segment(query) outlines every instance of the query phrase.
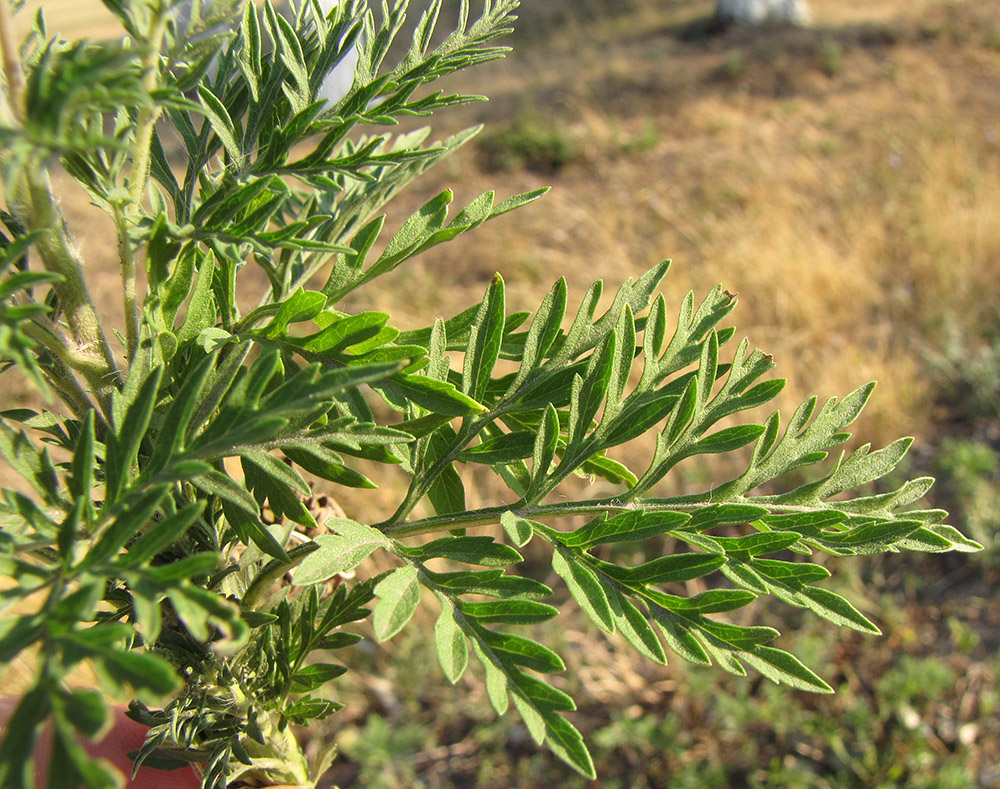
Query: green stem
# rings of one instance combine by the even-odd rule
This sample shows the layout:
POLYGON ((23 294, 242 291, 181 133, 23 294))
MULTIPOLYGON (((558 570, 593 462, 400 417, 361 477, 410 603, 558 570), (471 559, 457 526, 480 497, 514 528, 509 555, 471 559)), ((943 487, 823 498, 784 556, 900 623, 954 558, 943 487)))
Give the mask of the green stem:
POLYGON ((59 358, 55 358, 45 371, 47 375, 60 396, 78 418, 82 420, 88 412, 95 411, 97 434, 103 437, 108 432, 109 426, 100 410, 95 408, 85 390, 81 387, 72 370, 59 358))
POLYGON ((286 562, 275 559, 266 564, 250 584, 245 592, 241 601, 242 608, 253 609, 270 586, 287 572, 302 562, 306 556, 318 549, 319 545, 315 543, 305 543, 287 551, 290 561, 286 562))
MULTIPOLYGON (((140 206, 146 192, 150 173, 152 141, 156 122, 162 110, 156 104, 139 109, 133 149, 132 167, 128 182, 130 201, 124 211, 116 208, 115 219, 122 286, 126 344, 128 359, 132 361, 138 348, 139 326, 139 310, 136 297, 136 266, 128 235, 128 222, 137 223, 141 213, 140 206)), ((144 71, 142 86, 148 97, 159 85, 160 49, 164 38, 166 21, 163 15, 159 14, 152 21, 147 48, 142 63, 144 71)))
POLYGON ((18 49, 13 40, 13 27, 10 12, 10 4, 5 0, 0 5, 0 50, 2 50, 3 70, 7 91, 7 97, 12 114, 18 122, 22 122, 25 116, 24 81, 18 57, 18 49))
MULTIPOLYGON (((517 516, 533 520, 558 517, 577 516, 594 516, 607 513, 619 513, 638 509, 644 512, 671 511, 683 512, 710 505, 709 501, 690 496, 672 498, 647 499, 637 503, 623 501, 620 497, 571 502, 529 505, 519 504, 503 505, 450 514, 432 516, 411 521, 395 520, 373 526, 387 536, 397 539, 447 530, 497 524, 504 513, 509 511, 517 516)), ((725 503, 765 506, 773 513, 805 513, 814 512, 821 508, 815 506, 776 504, 767 497, 751 497, 725 503)))
POLYGON ((117 237, 117 248, 122 282, 123 304, 123 309, 125 320, 125 333, 127 357, 130 362, 134 359, 138 346, 139 324, 139 313, 136 300, 136 286, 135 263, 128 237, 127 224, 125 217, 120 208, 116 205, 114 215, 117 237))
POLYGON ((72 340, 66 336, 62 328, 44 316, 36 316, 31 321, 22 324, 22 329, 27 336, 50 352, 67 367, 82 374, 89 380, 94 376, 102 375, 104 369, 99 358, 76 347, 72 340))
MULTIPOLYGON (((110 390, 121 382, 117 367, 101 323, 83 277, 82 260, 70 241, 65 221, 51 192, 47 170, 41 162, 33 161, 20 168, 11 192, 10 207, 28 231, 41 230, 35 245, 45 269, 60 274, 63 280, 52 284, 72 334, 72 342, 65 344, 67 356, 78 363, 70 365, 84 374, 106 414, 110 414, 110 390)), ((26 114, 23 77, 18 59, 18 51, 14 43, 9 3, 4 0, 0 5, 0 39, 7 100, 4 113, 8 120, 18 125, 23 124, 26 114)))

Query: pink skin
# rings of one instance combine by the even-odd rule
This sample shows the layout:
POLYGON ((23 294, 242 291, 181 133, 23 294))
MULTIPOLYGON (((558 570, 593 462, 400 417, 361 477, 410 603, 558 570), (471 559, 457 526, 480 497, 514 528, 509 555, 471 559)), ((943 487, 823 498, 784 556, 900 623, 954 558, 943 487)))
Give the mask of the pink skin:
MULTIPOLYGON (((112 711, 113 723, 106 735, 98 742, 86 743, 87 750, 92 756, 107 759, 125 776, 130 776, 133 765, 127 754, 140 748, 145 740, 146 727, 126 717, 124 708, 114 707, 112 711)), ((199 789, 201 782, 191 767, 173 771, 165 771, 141 767, 135 779, 127 783, 128 789, 199 789)), ((35 761, 35 786, 45 786, 45 769, 50 748, 51 733, 47 730, 41 734, 36 744, 36 753, 44 758, 35 761)), ((0 731, 5 725, 7 720, 19 701, 16 697, 0 697, 0 731)))
MULTIPOLYGON (((145 739, 146 727, 128 718, 123 707, 113 707, 111 711, 113 716, 113 723, 106 735, 98 742, 86 744, 88 752, 95 757, 107 759, 126 777, 131 775, 133 765, 127 754, 139 750, 145 739)), ((164 771, 142 766, 134 779, 127 781, 127 789, 200 789, 201 781, 193 768, 184 768, 172 771, 164 771)), ((36 743, 36 751, 44 757, 36 763, 35 786, 45 786, 45 768, 50 747, 50 732, 45 730, 36 743)), ((0 734, 19 700, 15 696, 0 697, 0 734)), ((276 785, 270 789, 299 789, 290 785, 276 785)))

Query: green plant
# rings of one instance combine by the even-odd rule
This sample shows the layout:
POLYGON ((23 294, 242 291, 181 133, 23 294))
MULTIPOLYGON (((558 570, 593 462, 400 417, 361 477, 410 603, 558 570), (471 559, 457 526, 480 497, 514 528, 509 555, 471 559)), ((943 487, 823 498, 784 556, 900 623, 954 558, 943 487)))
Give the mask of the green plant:
POLYGON ((558 122, 530 114, 519 116, 507 127, 489 135, 484 135, 477 144, 487 169, 497 171, 525 168, 542 172, 553 172, 578 159, 580 154, 567 132, 558 122))
POLYGON ((937 466, 943 478, 943 489, 959 512, 963 528, 985 547, 986 551, 980 557, 987 561, 996 560, 998 545, 997 536, 1000 531, 1000 520, 996 515, 995 504, 1000 488, 1000 457, 988 444, 966 439, 946 439, 942 444, 937 466))
POLYGON ((435 40, 440 2, 428 2, 395 66, 384 65, 403 27, 408 2, 383 3, 380 23, 361 0, 343 0, 327 14, 310 1, 285 20, 269 4, 195 3, 184 16, 167 0, 106 0, 129 37, 101 45, 50 39, 41 16, 19 50, 12 41, 9 4, 0 3, 4 74, 0 121, 5 208, 0 269, 0 354, 32 380, 47 405, 6 410, 0 420, 2 454, 25 483, 3 492, 0 561, 5 577, 0 662, 30 653, 38 668, 0 743, 0 784, 29 787, 35 740, 46 722, 53 731, 50 786, 112 786, 116 778, 80 746, 108 720, 103 695, 68 683, 74 667, 91 664, 111 694, 133 699, 131 715, 151 728, 136 762, 166 767, 198 763, 206 788, 269 781, 314 785, 334 751, 308 764, 292 727, 336 713, 340 704, 320 692, 345 670, 330 657, 362 640, 349 626, 368 617, 377 639, 389 640, 410 622, 425 590, 441 606, 433 634, 444 675, 456 683, 474 655, 483 667, 489 699, 500 714, 513 702, 532 736, 586 776, 594 773, 587 747, 567 717, 574 700, 538 675, 560 672, 564 661, 550 648, 509 630, 556 616, 547 586, 513 569, 531 539, 548 544, 554 569, 595 624, 661 664, 669 649, 682 659, 745 675, 747 665, 790 687, 829 693, 829 686, 792 655, 770 645, 778 631, 715 619, 766 594, 865 633, 879 630, 844 598, 818 585, 830 572, 792 555, 979 549, 932 510, 908 509, 932 484, 924 477, 875 494, 867 488, 903 458, 909 438, 872 452, 866 444, 819 468, 863 408, 873 385, 821 405, 812 397, 782 426, 777 412, 756 424, 731 419, 774 399, 784 382, 765 378, 773 361, 744 340, 720 360, 735 331, 721 325, 736 304, 734 296, 716 287, 699 306, 689 294, 672 329, 659 286, 667 263, 622 286, 602 313, 600 281, 569 311, 566 281, 557 281, 534 314, 506 311, 503 278, 495 276, 480 303, 420 330, 399 331, 382 311, 352 311, 350 295, 414 257, 541 196, 541 190, 500 201, 487 191, 449 219, 450 190, 430 200, 384 240, 382 208, 409 182, 474 136, 474 129, 432 144, 427 129, 399 135, 359 133, 472 99, 421 89, 450 72, 496 58, 518 0, 487 0, 477 20, 463 1, 456 33, 435 40), (113 220, 118 239, 124 334, 111 336, 102 321, 48 175, 57 161, 113 220), (396 509, 316 522, 304 473, 333 485, 369 489, 399 468, 407 480, 396 509), (657 496, 662 481, 682 460, 745 449, 745 470, 694 495, 657 496), (462 469, 470 464, 491 469, 510 493, 490 507, 466 507, 462 469), (667 540, 672 552, 631 567, 608 561, 605 545, 667 540), (335 103, 314 100, 329 71, 358 53, 353 87, 335 103), (615 458, 618 447, 655 432, 655 449, 632 470, 615 458), (376 551, 397 566, 361 580, 349 575, 376 551), (616 493, 587 499, 571 477, 603 477, 616 493), (241 297, 255 268, 267 281, 250 310, 241 297), (812 480, 784 491, 775 481, 809 469, 812 480), (464 531, 501 525, 506 541, 464 531), (181 142, 177 162, 166 155, 168 130, 181 142), (683 582, 703 578, 711 588, 687 595, 683 582), (139 298, 136 269, 143 266, 146 292, 139 298))
POLYGON ((831 79, 840 75, 843 68, 843 48, 840 43, 832 39, 827 39, 822 42, 822 71, 831 79))

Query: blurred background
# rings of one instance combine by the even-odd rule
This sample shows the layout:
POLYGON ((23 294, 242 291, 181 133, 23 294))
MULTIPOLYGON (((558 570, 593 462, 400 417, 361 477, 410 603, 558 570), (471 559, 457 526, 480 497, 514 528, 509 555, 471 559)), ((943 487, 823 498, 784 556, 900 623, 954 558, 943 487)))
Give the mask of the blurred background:
MULTIPOLYGON (((337 695, 348 707, 305 737, 339 739, 342 754, 329 780, 343 787, 728 787, 1000 787, 1000 132, 1000 12, 986 0, 809 0, 810 25, 720 25, 713 0, 525 0, 508 59, 453 78, 444 88, 491 97, 432 119, 436 137, 483 122, 481 135, 401 196, 389 213, 394 226, 441 189, 452 188, 461 205, 491 187, 502 197, 550 184, 546 198, 418 260, 352 306, 385 309, 403 329, 425 324, 479 299, 494 271, 503 272, 511 309, 533 309, 554 280, 564 274, 576 299, 596 277, 610 289, 665 257, 675 261, 664 285, 669 306, 691 289, 699 298, 718 282, 741 298, 732 323, 778 362, 776 373, 790 379, 779 404, 786 411, 809 395, 841 395, 874 378, 880 385, 854 430, 859 441, 881 446, 902 434, 918 437, 903 471, 939 477, 926 505, 950 509, 953 523, 987 546, 982 554, 904 555, 837 562, 831 584, 883 628, 882 639, 842 630, 783 606, 757 606, 753 616, 785 633, 777 644, 799 656, 839 691, 822 698, 681 663, 654 666, 602 633, 572 609, 537 635, 568 659, 567 686, 581 706, 572 719, 593 745, 600 781, 588 783, 536 746, 515 714, 495 719, 475 670, 453 688, 442 678, 429 637, 433 612, 385 646, 367 640, 337 695)), ((89 228, 83 246, 98 290, 108 289, 108 313, 115 312, 114 237, 82 197, 65 205, 74 228, 89 228)), ((97 0, 43 2, 52 28, 70 36, 111 34, 110 17, 97 0)), ((676 489, 701 488, 722 468, 678 468, 676 489)), ((345 496, 340 504, 355 518, 373 502, 345 496)), ((544 556, 528 556, 541 581, 550 575, 544 556)), ((486 486, 470 496, 470 507, 491 498, 486 486)), ((0 380, 7 397, 19 397, 17 382, 0 380)), ((452 24, 453 1, 440 26, 452 24)))

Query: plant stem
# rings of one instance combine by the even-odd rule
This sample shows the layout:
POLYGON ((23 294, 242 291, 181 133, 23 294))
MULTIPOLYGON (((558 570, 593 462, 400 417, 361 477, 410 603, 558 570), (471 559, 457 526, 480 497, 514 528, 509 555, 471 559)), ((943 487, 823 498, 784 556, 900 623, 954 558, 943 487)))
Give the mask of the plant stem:
MULTIPOLYGON (((52 284, 73 336, 73 341, 64 345, 63 362, 73 359, 78 363, 69 365, 83 372, 106 414, 110 414, 110 389, 120 382, 118 370, 82 273, 82 260, 70 241, 64 219, 51 192, 47 170, 40 161, 30 161, 19 169, 13 186, 10 206, 27 230, 41 230, 36 246, 45 268, 62 276, 63 281, 52 284)), ((0 5, 0 46, 7 92, 9 120, 22 125, 26 115, 23 77, 14 43, 9 3, 4 0, 0 5)))
MULTIPOLYGON (((115 212, 115 221, 118 238, 118 250, 121 273, 127 354, 129 361, 133 359, 138 347, 139 325, 139 311, 136 298, 136 279, 135 260, 128 237, 128 221, 136 221, 141 213, 140 206, 147 188, 151 163, 151 147, 156 122, 160 114, 160 107, 155 105, 139 109, 133 149, 132 167, 128 182, 130 201, 123 212, 117 208, 115 212)), ((152 20, 147 48, 142 63, 144 71, 142 86, 147 95, 156 89, 159 83, 160 50, 164 37, 166 21, 162 13, 158 13, 152 20)))
POLYGON ((131 364, 138 347, 139 323, 139 314, 136 299, 136 286, 135 263, 128 237, 127 222, 120 206, 115 206, 114 219, 117 235, 117 247, 122 284, 123 304, 123 310, 125 321, 125 333, 127 358, 131 364))
POLYGON ((83 419, 88 412, 95 411, 97 433, 102 436, 107 433, 109 426, 100 410, 96 409, 85 391, 80 385, 73 372, 62 360, 57 357, 46 371, 50 381, 60 396, 78 418, 83 419))
POLYGON ((0 50, 2 50, 3 68, 11 111, 17 121, 22 122, 25 116, 24 85, 23 76, 17 54, 18 50, 13 40, 12 22, 10 14, 10 5, 6 0, 0 3, 0 50))
POLYGON ((270 586, 287 572, 297 566, 311 553, 319 547, 316 543, 307 543, 288 550, 289 562, 283 562, 276 559, 266 564, 248 587, 240 603, 244 608, 253 610, 260 599, 270 586))
MULTIPOLYGON (((669 511, 682 512, 706 505, 706 501, 695 500, 695 497, 684 496, 673 498, 646 499, 638 503, 623 501, 620 497, 548 504, 524 505, 514 504, 489 507, 450 514, 432 516, 411 521, 393 520, 373 525, 385 535, 396 539, 447 530, 497 524, 504 513, 509 511, 520 517, 537 520, 545 518, 576 516, 594 516, 607 513, 619 513, 641 508, 643 512, 669 511)), ((820 508, 801 505, 774 504, 769 497, 749 497, 727 503, 766 506, 773 513, 797 513, 814 512, 820 508)))
POLYGON ((97 312, 83 276, 83 262, 70 241, 64 219, 51 192, 47 171, 40 165, 29 165, 23 168, 12 206, 26 228, 41 231, 35 244, 45 269, 60 274, 63 280, 52 285, 59 299, 60 309, 65 315, 72 337, 60 357, 85 376, 106 415, 110 414, 110 393, 112 388, 120 384, 120 375, 97 312))

